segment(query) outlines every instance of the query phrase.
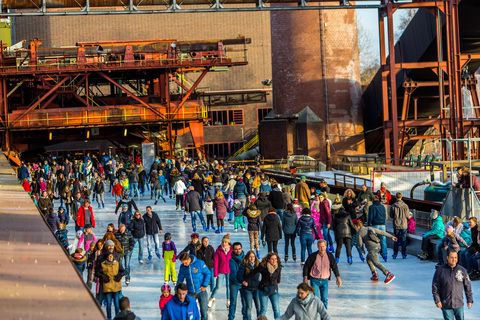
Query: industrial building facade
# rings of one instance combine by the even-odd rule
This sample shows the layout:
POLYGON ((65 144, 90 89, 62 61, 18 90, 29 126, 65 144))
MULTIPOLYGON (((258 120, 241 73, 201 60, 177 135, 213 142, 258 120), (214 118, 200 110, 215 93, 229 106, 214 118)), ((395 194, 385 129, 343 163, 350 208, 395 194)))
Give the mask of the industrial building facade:
MULTIPOLYGON (((209 72, 198 89, 206 94, 203 99, 209 111, 204 130, 205 154, 224 158, 233 153, 254 135, 260 123, 273 107, 273 116, 288 118, 307 108, 311 109, 318 122, 314 124, 294 124, 290 133, 296 137, 286 137, 287 129, 280 132, 282 139, 278 139, 276 120, 262 130, 265 134, 260 134, 260 149, 266 158, 285 157, 291 154, 307 154, 325 160, 327 152, 324 146, 327 139, 337 153, 364 153, 359 77, 359 55, 356 36, 356 16, 354 10, 335 10, 337 11, 249 12, 188 13, 152 15, 129 15, 66 17, 59 16, 14 18, 13 42, 25 39, 40 38, 47 47, 71 46, 80 41, 170 39, 191 41, 196 40, 233 38, 240 36, 251 38, 251 43, 247 45, 247 55, 248 65, 230 68, 227 72, 209 72), (225 101, 208 101, 208 92, 214 92, 218 96, 226 95, 225 101), (228 99, 239 95, 248 95, 248 99, 228 99), (280 149, 281 153, 274 155, 280 149)), ((191 136, 180 132, 176 142, 188 149, 193 145, 191 136)), ((246 54, 240 51, 226 53, 233 57, 246 54)))

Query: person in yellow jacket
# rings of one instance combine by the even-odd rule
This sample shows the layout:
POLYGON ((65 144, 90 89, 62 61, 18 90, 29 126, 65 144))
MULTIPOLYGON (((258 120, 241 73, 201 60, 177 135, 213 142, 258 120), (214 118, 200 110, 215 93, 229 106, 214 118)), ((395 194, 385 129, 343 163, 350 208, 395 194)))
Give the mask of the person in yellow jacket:
POLYGON ((106 260, 101 263, 101 269, 99 274, 102 285, 103 292, 105 296, 106 302, 107 319, 110 320, 112 319, 111 305, 113 301, 115 311, 115 315, 119 313, 120 310, 119 305, 119 301, 120 293, 122 289, 122 285, 121 280, 124 274, 124 270, 121 264, 115 257, 114 253, 109 253, 106 258, 106 260))
POLYGON ((170 280, 170 276, 174 286, 176 286, 177 279, 177 275, 175 267, 176 260, 177 256, 177 252, 175 244, 171 239, 172 239, 171 233, 165 233, 164 238, 165 241, 162 244, 162 255, 164 259, 165 264, 164 277, 164 281, 167 285, 170 280))
POLYGON ((252 186, 252 190, 255 195, 257 195, 259 193, 259 189, 261 184, 261 176, 260 174, 256 174, 254 178, 251 186, 252 186))

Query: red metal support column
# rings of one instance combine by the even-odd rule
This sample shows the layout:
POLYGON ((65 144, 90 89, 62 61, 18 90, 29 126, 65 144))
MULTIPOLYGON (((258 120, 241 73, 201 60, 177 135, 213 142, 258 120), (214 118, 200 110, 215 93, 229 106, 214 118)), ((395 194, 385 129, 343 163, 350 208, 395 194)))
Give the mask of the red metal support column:
POLYGON ((8 107, 7 86, 7 79, 2 77, 1 81, 2 97, 3 110, 5 118, 4 119, 5 132, 4 134, 5 144, 4 142, 5 151, 10 152, 11 147, 10 134, 9 130, 10 124, 8 112, 8 107))
POLYGON ((88 107, 90 106, 89 95, 89 76, 88 72, 85 76, 85 94, 86 106, 88 107))
MULTIPOLYGON (((436 26, 437 66, 438 85, 439 95, 439 104, 440 106, 439 115, 441 119, 446 119, 445 97, 444 70, 442 66, 445 64, 443 54, 443 38, 442 11, 438 6, 435 10, 436 26)), ((447 144, 446 140, 447 136, 446 128, 444 126, 440 125, 439 129, 442 140, 441 142, 442 146, 442 159, 448 159, 447 148, 447 144)))
POLYGON ((383 116, 384 138, 385 155, 387 164, 390 164, 391 160, 390 130, 389 125, 389 112, 388 89, 388 71, 386 67, 387 59, 386 49, 385 30, 385 23, 384 19, 385 15, 385 10, 380 8, 378 12, 379 26, 379 42, 380 52, 380 64, 382 80, 382 106, 383 116))
POLYGON ((394 27, 394 23, 393 19, 394 9, 393 5, 390 1, 387 5, 387 21, 388 37, 389 59, 389 67, 390 89, 390 107, 392 114, 392 133, 393 155, 393 161, 395 165, 400 165, 400 156, 399 133, 398 120, 397 97, 397 83, 396 81, 397 71, 395 63, 395 50, 394 27))

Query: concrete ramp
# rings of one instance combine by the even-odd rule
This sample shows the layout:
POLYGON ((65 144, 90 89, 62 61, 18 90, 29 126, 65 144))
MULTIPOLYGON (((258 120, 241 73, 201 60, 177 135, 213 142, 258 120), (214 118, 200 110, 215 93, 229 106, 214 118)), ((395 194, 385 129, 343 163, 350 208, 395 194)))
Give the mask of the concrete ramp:
POLYGON ((28 195, 19 184, 13 170, 5 158, 1 156, 0 161, 0 291, 0 301, 1 319, 63 320, 70 319, 105 319, 95 300, 74 268, 68 257, 51 232, 28 195))

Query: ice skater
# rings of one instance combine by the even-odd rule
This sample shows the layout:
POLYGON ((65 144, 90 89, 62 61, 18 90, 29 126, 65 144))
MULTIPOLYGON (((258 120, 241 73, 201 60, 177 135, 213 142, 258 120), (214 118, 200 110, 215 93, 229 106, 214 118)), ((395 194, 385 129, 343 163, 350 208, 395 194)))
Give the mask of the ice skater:
POLYGON ((357 220, 354 225, 358 233, 358 237, 359 245, 362 249, 364 242, 368 252, 366 257, 367 263, 372 273, 371 281, 378 281, 378 276, 376 268, 380 269, 385 276, 384 284, 388 284, 395 279, 395 275, 385 268, 378 258, 378 254, 380 253, 380 240, 378 235, 382 235, 390 238, 394 241, 398 241, 396 237, 386 232, 372 227, 368 227, 364 226, 362 220, 357 220))

